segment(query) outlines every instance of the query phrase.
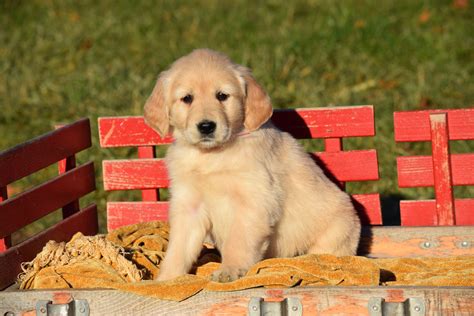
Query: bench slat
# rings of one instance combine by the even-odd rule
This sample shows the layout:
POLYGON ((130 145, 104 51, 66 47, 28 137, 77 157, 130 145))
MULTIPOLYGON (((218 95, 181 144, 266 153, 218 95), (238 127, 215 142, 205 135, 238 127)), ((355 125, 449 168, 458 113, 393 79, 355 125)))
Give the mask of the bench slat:
POLYGON ((380 194, 376 193, 372 194, 353 194, 352 197, 353 203, 358 212, 362 225, 382 225, 382 217, 380 199, 380 194))
MULTIPOLYGON (((310 108, 279 110, 275 110, 272 119, 273 123, 281 129, 290 133, 295 137, 300 139, 315 138, 334 138, 343 137, 374 136, 375 132, 372 106, 355 106, 353 107, 321 108, 310 108)), ((130 116, 128 117, 102 117, 98 119, 100 143, 101 147, 144 146, 148 146, 168 144, 172 142, 172 138, 169 136, 163 139, 152 129, 146 125, 142 116, 130 116)))
POLYGON ((91 146, 90 124, 88 119, 86 118, 33 139, 27 142, 0 153, 0 187, 2 187, 50 165, 58 161, 83 150, 91 146))
MULTIPOLYGON (((400 202, 400 206, 401 224, 404 226, 437 226, 436 201, 434 200, 407 200, 400 202)), ((474 225, 474 199, 455 199, 455 203, 456 225, 474 225)))
POLYGON ((327 152, 322 152, 314 153, 313 156, 317 163, 324 169, 328 171, 339 181, 345 182, 358 181, 364 181, 379 180, 377 153, 376 150, 355 150, 353 151, 327 152))
POLYGON ((167 220, 168 216, 169 202, 107 202, 107 228, 109 232, 114 229, 127 225, 151 221, 162 220, 167 220))
POLYGON ((68 203, 77 199, 95 190, 95 178, 93 162, 90 162, 58 176, 42 184, 5 201, 0 204, 0 238, 7 236, 19 229, 48 214, 53 211, 62 207, 68 203))
POLYGON ((307 108, 293 109, 275 110, 272 121, 277 127, 284 131, 288 132, 298 139, 319 138, 359 137, 360 136, 375 136, 374 119, 373 106, 351 106, 352 107, 316 108, 307 108))
MULTIPOLYGON (((397 158, 397 164, 399 187, 405 188, 414 187, 421 187, 434 186, 433 165, 431 156, 402 156, 397 158)), ((451 163, 453 182, 454 185, 474 185, 474 154, 451 154, 451 163)))
POLYGON ((77 232, 81 232, 85 235, 94 235, 98 232, 97 213, 96 205, 92 204, 84 209, 72 215, 66 219, 60 222, 27 240, 10 248, 4 252, 0 254, 0 280, 0 290, 15 282, 17 274, 21 272, 21 263, 32 260, 42 249, 49 240, 64 241, 68 241, 77 232))
POLYGON ((414 141, 431 141, 431 136, 429 115, 436 113, 447 113, 448 120, 449 140, 463 140, 474 139, 474 109, 456 109, 454 110, 440 110, 418 111, 395 112, 394 114, 395 140, 399 142, 414 141))
POLYGON ((164 160, 160 159, 129 159, 125 160, 103 160, 103 178, 104 188, 106 191, 115 190, 130 190, 163 188, 167 188, 169 185, 168 175, 164 160))
MULTIPOLYGON (((169 203, 165 200, 160 202, 107 202, 107 224, 108 232, 122 226, 157 220, 168 220, 169 203)), ((382 225, 382 220, 380 208, 380 199, 379 194, 360 194, 352 196, 354 200, 363 224, 378 225, 382 225)))
MULTIPOLYGON (((128 159, 126 160, 103 160, 103 178, 105 190, 136 190, 160 188, 165 188, 169 186, 168 173, 163 159, 128 159)), ((375 150, 360 150, 356 151, 326 152, 312 154, 314 158, 321 166, 332 174, 337 180, 346 182, 349 181, 374 180, 379 179, 377 163, 377 156, 375 150)))

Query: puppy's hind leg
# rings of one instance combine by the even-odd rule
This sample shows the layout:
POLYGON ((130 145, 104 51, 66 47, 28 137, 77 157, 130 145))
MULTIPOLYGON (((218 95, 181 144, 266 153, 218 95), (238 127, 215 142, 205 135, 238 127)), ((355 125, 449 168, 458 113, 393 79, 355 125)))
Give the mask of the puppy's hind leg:
POLYGON ((185 213, 181 213, 173 217, 170 221, 170 238, 167 251, 164 259, 160 266, 160 273, 156 280, 160 281, 169 280, 188 273, 192 265, 197 258, 202 249, 204 239, 208 231, 208 220, 202 216, 198 218, 185 213))
POLYGON ((313 254, 330 254, 338 256, 345 256, 356 255, 360 237, 360 222, 356 219, 353 220, 347 219, 334 222, 323 233, 316 238, 313 244, 306 253, 313 254))

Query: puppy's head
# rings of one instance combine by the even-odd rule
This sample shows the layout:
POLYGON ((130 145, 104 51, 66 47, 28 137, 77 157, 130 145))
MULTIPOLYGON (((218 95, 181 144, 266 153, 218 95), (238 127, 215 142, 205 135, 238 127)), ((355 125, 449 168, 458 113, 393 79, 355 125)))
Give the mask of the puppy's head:
POLYGON ((271 117, 272 109, 270 99, 263 89, 255 80, 248 69, 233 63, 224 55, 207 49, 199 49, 177 60, 168 70, 161 73, 153 90, 144 107, 144 114, 146 122, 158 132, 162 137, 172 131, 175 138, 183 140, 190 144, 206 149, 218 147, 233 139, 241 130, 253 131, 257 129, 271 117))

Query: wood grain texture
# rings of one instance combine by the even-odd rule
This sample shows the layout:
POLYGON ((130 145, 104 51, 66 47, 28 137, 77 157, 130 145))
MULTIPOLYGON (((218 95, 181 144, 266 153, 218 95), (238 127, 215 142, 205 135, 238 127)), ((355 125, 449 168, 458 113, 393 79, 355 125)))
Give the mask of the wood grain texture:
MULTIPOLYGON (((301 139, 306 138, 330 138, 364 136, 374 136, 375 132, 374 125, 374 121, 373 106, 351 106, 349 107, 319 108, 308 108, 279 110, 275 110, 272 119, 273 123, 279 128, 290 133, 295 137, 301 139)), ((173 139, 169 136, 163 139, 150 127, 145 123, 143 117, 139 116, 130 116, 126 117, 102 117, 98 119, 100 143, 101 147, 146 146, 169 144, 173 139)))
MULTIPOLYGON (((407 200, 400 202, 401 225, 406 226, 437 226, 436 200, 407 200)), ((456 223, 458 225, 474 225, 474 199, 470 198, 470 199, 454 199, 456 223)))
POLYGON ((17 275, 21 270, 20 263, 32 260, 49 240, 64 241, 68 240, 77 232, 81 232, 85 235, 94 235, 98 232, 97 210, 96 205, 92 204, 84 209, 27 240, 10 248, 4 252, 0 254, 0 289, 4 289, 15 281, 17 275))
POLYGON ((17 195, 0 204, 0 238, 7 236, 19 229, 46 215, 55 210, 60 208, 86 194, 95 190, 95 176, 93 163, 90 162, 77 168, 62 174, 38 186, 17 195))
POLYGON ((332 107, 289 109, 275 110, 272 121, 278 128, 291 134, 298 139, 321 138, 335 138, 346 137, 373 136, 375 135, 373 106, 366 106, 332 107))
POLYGON ((437 216, 436 225, 455 225, 456 221, 455 217, 452 175, 451 163, 450 159, 449 140, 447 121, 447 117, 446 113, 440 113, 438 114, 430 114, 430 123, 432 143, 432 155, 433 165, 434 185, 436 200, 436 214, 437 216))
POLYGON ((463 140, 474 139, 474 109, 457 109, 449 110, 444 110, 411 111, 397 112, 394 113, 395 140, 398 142, 413 141, 430 141, 431 139, 430 124, 429 115, 439 113, 447 113, 448 120, 449 136, 449 140, 463 140))
POLYGON ((169 206, 168 202, 107 202, 107 227, 108 231, 127 225, 158 220, 168 220, 168 212, 169 206))
POLYGON ((327 171, 331 176, 339 181, 345 182, 356 181, 363 181, 378 180, 379 178, 377 154, 376 150, 352 150, 354 151, 322 152, 314 153, 313 158, 323 170, 327 171))
POLYGON ((37 300, 56 301, 58 297, 73 297, 77 299, 84 299, 88 301, 91 315, 220 315, 247 315, 249 302, 252 297, 260 297, 267 301, 280 301, 287 297, 298 298, 302 304, 303 310, 303 315, 369 315, 368 303, 371 297, 383 298, 388 302, 401 302, 411 297, 416 297, 424 300, 426 315, 467 315, 474 310, 474 292, 472 288, 460 287, 456 288, 428 287, 328 287, 304 287, 267 289, 261 288, 230 292, 215 292, 203 291, 182 302, 175 302, 162 300, 130 294, 114 290, 45 290, 0 292, 0 299, 5 303, 0 306, 0 314, 4 314, 10 311, 17 314, 34 309, 37 300))
POLYGON ((103 173, 104 189, 108 191, 113 190, 138 190, 148 189, 165 188, 169 186, 168 172, 163 159, 129 159, 125 160, 103 160, 103 173))
MULTIPOLYGON (((434 178, 432 156, 402 156, 397 158, 397 167, 399 187, 405 188, 412 187, 423 187, 434 186, 434 178)), ((452 179, 453 185, 474 185, 474 154, 451 154, 451 161, 452 179)))
POLYGON ((412 257, 439 257, 465 255, 474 255, 474 228, 471 226, 451 226, 429 227, 412 227, 386 226, 384 227, 363 227, 361 240, 358 253, 365 256, 373 258, 412 257), (461 244, 464 240, 469 246, 465 247, 461 244), (430 243, 428 248, 425 244, 426 241, 430 243))
MULTIPOLYGON (((103 178, 105 190, 137 190, 161 188, 165 188, 169 186, 168 175, 164 160, 160 159, 128 159, 124 160, 103 160, 103 178)), ((354 181, 375 180, 379 179, 378 168, 377 155, 375 150, 356 150, 358 151, 324 152, 313 154, 314 160, 328 173, 337 180, 345 182, 350 181, 354 181)))
POLYGON ((0 187, 4 186, 52 164, 87 148, 91 146, 90 124, 88 119, 81 119, 81 120, 38 137, 0 153, 0 187))
MULTIPOLYGON (((167 220, 168 218, 169 203, 166 200, 161 202, 107 202, 107 227, 109 231, 125 225, 157 220, 167 220)), ((355 205, 359 213, 362 223, 366 225, 382 225, 382 220, 380 204, 380 194, 361 194, 352 196, 355 205)))

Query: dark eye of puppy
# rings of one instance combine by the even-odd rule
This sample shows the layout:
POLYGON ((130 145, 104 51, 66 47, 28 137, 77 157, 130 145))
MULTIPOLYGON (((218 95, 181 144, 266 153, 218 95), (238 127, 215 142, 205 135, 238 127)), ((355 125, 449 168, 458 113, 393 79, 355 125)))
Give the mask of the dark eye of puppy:
POLYGON ((229 95, 222 92, 217 92, 216 95, 217 101, 218 99, 221 103, 222 102, 228 99, 229 95))
POLYGON ((181 97, 181 101, 187 104, 191 104, 193 101, 193 96, 189 94, 187 95, 182 98, 181 97))

